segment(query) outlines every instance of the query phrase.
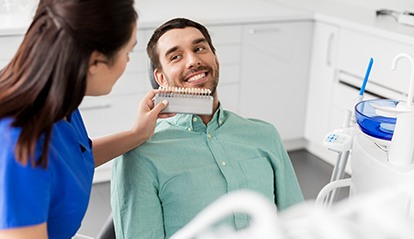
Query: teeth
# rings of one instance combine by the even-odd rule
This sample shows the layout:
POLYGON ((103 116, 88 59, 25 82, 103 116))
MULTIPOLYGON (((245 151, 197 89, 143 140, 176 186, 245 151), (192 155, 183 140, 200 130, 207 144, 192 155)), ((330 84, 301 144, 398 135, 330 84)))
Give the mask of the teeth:
POLYGON ((188 82, 192 82, 200 79, 204 77, 205 75, 205 73, 200 73, 202 74, 199 74, 190 78, 188 81, 188 82))
POLYGON ((211 90, 210 89, 202 88, 191 88, 177 87, 169 86, 163 87, 165 86, 161 86, 159 87, 160 93, 159 91, 158 96, 165 97, 173 97, 179 95, 193 95, 208 96, 211 94, 211 90))

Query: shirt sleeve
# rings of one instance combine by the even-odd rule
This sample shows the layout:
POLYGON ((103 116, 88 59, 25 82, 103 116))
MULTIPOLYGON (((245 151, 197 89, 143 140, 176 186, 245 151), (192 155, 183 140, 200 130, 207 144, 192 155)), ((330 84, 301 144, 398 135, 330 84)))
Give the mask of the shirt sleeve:
POLYGON ((134 150, 115 160, 112 170, 111 191, 111 202, 113 213, 114 224, 117 238, 141 238, 164 239, 165 237, 162 209, 158 194, 157 180, 155 174, 155 169, 151 163, 145 159, 141 158, 134 150))
POLYGON ((14 152, 18 134, 4 132, 0 137, 0 143, 1 147, 0 154, 0 229, 4 229, 41 224, 47 221, 47 217, 49 212, 51 180, 50 173, 48 170, 41 167, 34 168, 30 163, 23 165, 16 161, 14 152))
POLYGON ((274 153, 271 160, 275 165, 275 193, 276 203, 278 210, 282 210, 290 206, 304 201, 303 195, 299 184, 293 167, 290 159, 288 155, 286 150, 283 145, 280 136, 275 128, 275 133, 274 142, 276 151, 274 153))

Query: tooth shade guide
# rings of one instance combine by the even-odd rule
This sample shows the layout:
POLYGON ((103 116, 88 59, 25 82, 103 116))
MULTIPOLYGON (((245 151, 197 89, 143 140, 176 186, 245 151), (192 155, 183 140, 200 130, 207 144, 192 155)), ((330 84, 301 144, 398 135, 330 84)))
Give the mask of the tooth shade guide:
POLYGON ((171 87, 169 86, 167 87, 162 86, 159 88, 160 92, 159 94, 165 96, 183 95, 194 96, 208 96, 211 94, 211 90, 203 88, 195 88, 175 87, 171 87))
POLYGON ((211 115, 213 107, 213 98, 209 89, 201 88, 170 87, 159 87, 159 93, 156 94, 155 100, 155 104, 167 100, 169 105, 161 112, 170 113, 188 113, 202 115, 211 115))

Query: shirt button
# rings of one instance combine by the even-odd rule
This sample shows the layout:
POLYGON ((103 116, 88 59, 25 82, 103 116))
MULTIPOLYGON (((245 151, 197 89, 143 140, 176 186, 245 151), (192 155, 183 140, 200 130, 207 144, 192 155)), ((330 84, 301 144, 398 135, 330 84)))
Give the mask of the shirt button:
POLYGON ((211 138, 212 137, 211 134, 206 135, 209 137, 207 138, 211 138))
POLYGON ((222 166, 226 166, 226 162, 224 161, 222 161, 221 164, 222 166))
POLYGON ((220 121, 219 119, 219 125, 223 124, 222 123, 221 119, 220 121))
POLYGON ((193 122, 197 122, 198 119, 195 117, 193 118, 193 122))
POLYGON ((192 130, 190 127, 186 129, 189 131, 193 131, 192 130))

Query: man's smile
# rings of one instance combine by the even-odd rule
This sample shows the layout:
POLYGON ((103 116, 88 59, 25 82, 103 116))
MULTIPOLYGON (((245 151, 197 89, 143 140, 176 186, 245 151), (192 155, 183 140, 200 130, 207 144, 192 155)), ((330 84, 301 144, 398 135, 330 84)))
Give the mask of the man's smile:
POLYGON ((202 79, 202 78, 207 76, 207 73, 205 72, 201 72, 203 73, 199 73, 195 75, 194 75, 187 79, 187 82, 191 83, 199 80, 202 79))

